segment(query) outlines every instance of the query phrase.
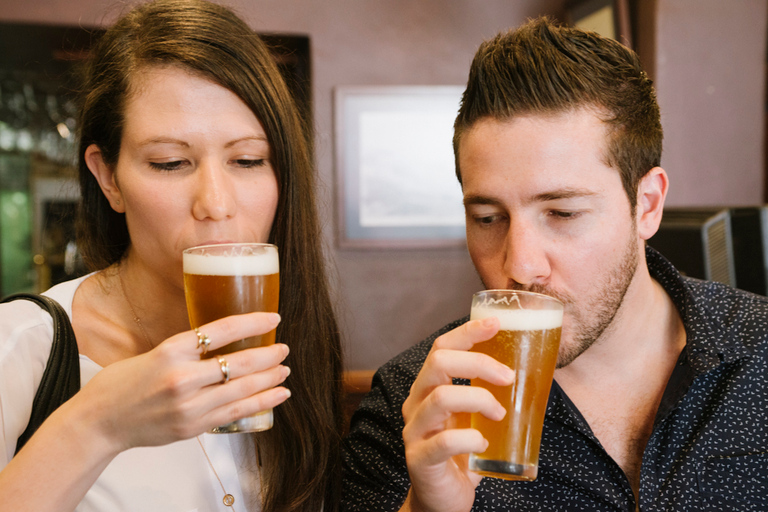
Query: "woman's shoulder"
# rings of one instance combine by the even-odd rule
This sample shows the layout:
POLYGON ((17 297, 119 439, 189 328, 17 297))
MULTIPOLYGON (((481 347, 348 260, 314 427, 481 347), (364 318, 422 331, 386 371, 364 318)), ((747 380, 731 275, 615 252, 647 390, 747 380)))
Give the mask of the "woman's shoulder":
POLYGON ((84 276, 57 284, 42 294, 57 301, 65 310, 70 318, 72 317, 72 305, 75 293, 82 283, 88 278, 95 274, 89 274, 84 276))
MULTIPOLYGON (((9 344, 19 343, 19 336, 31 333, 41 334, 48 339, 50 345, 53 324, 50 315, 37 304, 28 300, 19 299, 0 304, 0 361, 10 348, 9 344)), ((72 310, 72 304, 75 292, 80 285, 89 276, 85 276, 58 284, 41 294, 53 299, 60 304, 71 318, 72 310)))
MULTIPOLYGON (((27 300, 15 300, 0 305, 0 409, 2 413, 0 420, 0 467, 6 464, 5 456, 14 451, 16 440, 26 427, 31 412, 32 402, 46 367, 52 344, 53 332, 53 321, 50 315, 35 303, 27 300)), ((70 316, 72 300, 78 287, 87 276, 54 286, 44 293, 61 304, 70 316)))

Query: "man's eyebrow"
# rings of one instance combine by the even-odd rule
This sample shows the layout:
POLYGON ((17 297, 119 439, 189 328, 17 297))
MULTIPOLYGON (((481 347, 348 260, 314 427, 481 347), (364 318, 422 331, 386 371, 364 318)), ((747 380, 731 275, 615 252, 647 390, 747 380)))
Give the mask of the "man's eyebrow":
POLYGON ((597 192, 589 189, 579 188, 564 188, 537 194, 530 198, 529 202, 533 203, 536 202, 542 202, 565 199, 596 196, 597 192))
POLYGON ((495 206, 501 204, 501 201, 494 198, 480 195, 475 195, 473 194, 464 196, 463 201, 464 206, 473 205, 490 205, 495 206))
MULTIPOLYGON (((530 204, 558 200, 585 197, 591 197, 599 194, 591 189, 577 188, 563 188, 537 194, 527 199, 525 203, 530 204)), ((469 194, 464 197, 463 202, 465 207, 469 205, 484 205, 497 206, 503 204, 501 200, 493 197, 473 194, 469 194)))

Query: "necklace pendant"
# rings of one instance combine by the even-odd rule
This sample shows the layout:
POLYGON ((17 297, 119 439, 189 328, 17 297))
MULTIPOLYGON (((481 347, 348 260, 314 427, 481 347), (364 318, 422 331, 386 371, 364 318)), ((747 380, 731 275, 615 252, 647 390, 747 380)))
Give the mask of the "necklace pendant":
POLYGON ((223 504, 226 506, 231 506, 234 504, 235 500, 234 496, 231 496, 233 495, 227 493, 223 498, 223 504))

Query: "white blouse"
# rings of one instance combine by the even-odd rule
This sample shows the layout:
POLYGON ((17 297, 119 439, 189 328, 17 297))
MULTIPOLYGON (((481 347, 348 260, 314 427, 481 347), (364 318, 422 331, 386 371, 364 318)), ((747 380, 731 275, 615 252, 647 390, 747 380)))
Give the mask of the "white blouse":
MULTIPOLYGON (((119 454, 107 467, 77 507, 77 512, 160 511, 197 512, 232 511, 222 503, 224 492, 195 438, 159 447, 135 448, 119 454)), ((17 440, 27 426, 35 393, 41 381, 52 343, 52 318, 31 301, 18 300, 0 307, 0 439, 0 469, 13 457, 17 440)), ((200 437, 225 490, 235 497, 234 511, 260 511, 258 472, 253 444, 244 434, 205 434, 200 437)), ((86 277, 59 284, 44 294, 58 301, 72 319, 72 303, 75 292, 86 277)), ((80 358, 81 385, 85 385, 102 368, 81 353, 80 358)))

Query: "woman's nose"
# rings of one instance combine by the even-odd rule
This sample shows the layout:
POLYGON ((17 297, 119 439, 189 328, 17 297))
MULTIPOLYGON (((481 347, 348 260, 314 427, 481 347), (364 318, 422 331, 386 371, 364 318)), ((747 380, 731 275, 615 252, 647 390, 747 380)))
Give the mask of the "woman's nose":
POLYGON ((217 221, 226 219, 234 215, 237 207, 235 197, 236 192, 226 168, 220 164, 209 162, 203 162, 196 170, 194 176, 195 182, 195 195, 193 203, 193 215, 198 220, 213 220, 217 221))

